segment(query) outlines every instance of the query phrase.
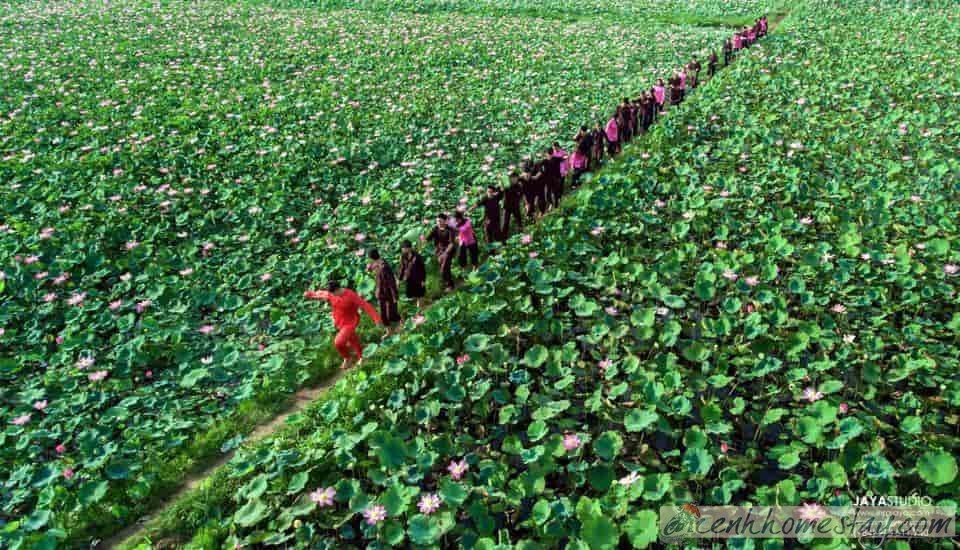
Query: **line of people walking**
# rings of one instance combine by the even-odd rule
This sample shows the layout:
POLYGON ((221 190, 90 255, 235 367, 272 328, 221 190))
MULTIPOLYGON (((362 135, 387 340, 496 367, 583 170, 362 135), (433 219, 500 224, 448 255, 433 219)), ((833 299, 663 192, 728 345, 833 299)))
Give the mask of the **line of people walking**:
MULTIPOLYGON (((524 159, 519 169, 512 170, 504 187, 489 185, 483 197, 467 208, 437 215, 435 227, 420 239, 432 245, 442 286, 447 292, 455 288, 453 265, 456 260, 461 269, 475 269, 480 263, 479 243, 469 214, 479 208, 482 212, 482 231, 487 244, 500 243, 560 205, 566 186, 577 189, 584 174, 598 168, 606 157, 614 157, 634 137, 645 133, 668 108, 684 101, 688 90, 699 86, 703 67, 695 54, 686 65, 679 66, 668 79, 658 78, 655 84, 632 99, 625 96, 606 122, 598 122, 591 128, 583 125, 573 138, 570 153, 555 142, 537 157, 524 159)), ((401 320, 399 312, 399 281, 404 283, 406 297, 415 302, 417 310, 422 308, 427 286, 426 261, 409 240, 401 242, 399 272, 395 273, 377 249, 370 249, 368 269, 375 277, 375 295, 379 308, 379 312, 355 292, 340 286, 340 281, 334 276, 323 290, 304 292, 304 298, 327 301, 331 304, 334 323, 338 331, 334 344, 344 361, 342 367, 347 369, 362 358, 362 349, 355 331, 359 321, 359 310, 363 309, 378 324, 384 324, 389 335, 401 320)), ((729 65, 737 52, 750 46, 767 34, 768 22, 765 14, 752 25, 739 30, 723 43, 723 66, 729 65)), ((711 78, 717 73, 720 57, 713 50, 707 60, 706 75, 711 78)))

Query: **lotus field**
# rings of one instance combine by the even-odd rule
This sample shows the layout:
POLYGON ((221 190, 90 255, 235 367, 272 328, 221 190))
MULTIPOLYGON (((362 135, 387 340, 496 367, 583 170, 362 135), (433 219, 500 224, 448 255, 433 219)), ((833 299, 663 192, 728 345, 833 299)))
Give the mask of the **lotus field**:
MULTIPOLYGON (((667 504, 848 504, 861 495, 927 495, 940 505, 957 505, 960 440, 960 72, 960 7, 918 2, 909 7, 865 1, 800 0, 773 32, 700 88, 541 222, 512 238, 456 291, 436 301, 398 335, 367 348, 368 359, 270 438, 241 446, 249 404, 281 397, 329 370, 329 312, 300 296, 335 270, 369 298, 372 284, 361 255, 373 245, 393 256, 400 239, 422 236, 437 211, 467 204, 521 158, 608 116, 613 105, 726 38, 737 18, 758 16, 774 2, 555 1, 541 2, 53 2, 17 2, 1 7, 0 137, 0 274, 0 547, 75 547, 131 525, 179 482, 204 445, 238 454, 120 547, 291 547, 644 548, 658 541, 658 509, 667 504)), ((820 539, 817 548, 853 548, 856 541, 820 539)), ((746 541, 737 547, 783 547, 784 540, 746 541)))

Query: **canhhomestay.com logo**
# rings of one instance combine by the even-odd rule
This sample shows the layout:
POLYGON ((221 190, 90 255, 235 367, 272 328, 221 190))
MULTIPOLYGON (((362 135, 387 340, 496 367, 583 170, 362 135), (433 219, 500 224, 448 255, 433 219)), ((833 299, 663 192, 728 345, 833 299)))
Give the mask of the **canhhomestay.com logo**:
POLYGON ((666 542, 690 538, 852 538, 856 539, 879 538, 953 538, 956 532, 956 509, 951 507, 919 506, 880 507, 874 506, 822 506, 817 504, 789 507, 749 506, 699 506, 691 503, 680 506, 668 506, 660 508, 660 538, 666 542))

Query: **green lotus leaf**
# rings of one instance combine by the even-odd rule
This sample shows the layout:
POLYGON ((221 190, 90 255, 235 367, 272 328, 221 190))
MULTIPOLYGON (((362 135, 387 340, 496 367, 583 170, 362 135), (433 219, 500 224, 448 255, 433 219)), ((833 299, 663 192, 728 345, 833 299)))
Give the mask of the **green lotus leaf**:
POLYGON ((940 451, 938 452, 928 452, 923 454, 918 460, 916 466, 917 471, 921 478, 928 483, 935 486, 939 486, 949 484, 957 477, 958 469, 956 458, 947 452, 940 451))

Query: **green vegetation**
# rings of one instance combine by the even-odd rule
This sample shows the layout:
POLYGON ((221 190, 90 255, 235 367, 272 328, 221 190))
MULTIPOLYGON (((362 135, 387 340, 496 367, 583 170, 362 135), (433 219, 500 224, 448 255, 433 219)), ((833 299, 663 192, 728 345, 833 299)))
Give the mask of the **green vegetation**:
POLYGON ((957 10, 834 8, 816 2, 794 11, 779 30, 701 91, 532 233, 529 245, 514 237, 510 249, 471 277, 469 291, 450 296, 430 312, 427 322, 312 410, 293 438, 286 434, 238 456, 222 475, 241 488, 230 500, 203 501, 211 513, 171 522, 167 534, 200 531, 206 543, 282 542, 341 548, 408 542, 490 548, 505 544, 553 546, 561 541, 592 548, 613 548, 622 540, 643 548, 657 538, 654 510, 664 502, 842 504, 861 494, 925 494, 941 504, 956 505, 957 407, 960 403, 957 202, 959 165, 954 150, 960 131, 955 95, 957 74, 942 69, 956 56, 957 10), (441 499, 437 512, 418 511, 420 498, 435 494, 441 499), (382 505, 387 518, 370 526, 362 513, 382 505), (336 492, 331 506, 320 506, 327 486, 336 492), (920 28, 912 42, 894 39, 920 28))
MULTIPOLYGON (((371 350, 370 359, 274 437, 240 450, 231 462, 149 524, 145 537, 205 547, 280 544, 319 548, 366 548, 405 544, 592 548, 645 547, 657 539, 656 510, 669 503, 845 504, 861 494, 927 494, 940 504, 956 506, 960 371, 960 160, 960 74, 951 69, 959 53, 960 8, 929 2, 904 6, 810 0, 797 4, 775 33, 748 51, 543 221, 468 276, 464 288, 431 306, 423 324, 371 350)), ((116 162, 143 162, 116 152, 95 175, 53 178, 55 152, 24 161, 22 138, 43 122, 6 114, 18 153, 2 162, 4 218, 15 232, 0 236, 0 247, 24 258, 39 246, 41 260, 6 269, 3 343, 12 353, 1 371, 4 419, 25 415, 35 400, 59 396, 21 425, 4 427, 3 480, 10 522, 0 532, 9 545, 65 538, 64 527, 104 525, 91 516, 109 511, 127 523, 135 510, 119 510, 136 491, 160 491, 144 474, 187 448, 204 457, 231 432, 248 430, 251 414, 229 415, 247 398, 269 414, 266 381, 281 376, 279 396, 311 375, 318 343, 301 338, 324 330, 320 314, 301 305, 296 294, 319 272, 360 269, 342 254, 359 231, 379 245, 419 234, 418 220, 432 212, 418 189, 421 178, 432 177, 439 197, 459 197, 473 185, 446 176, 481 173, 517 158, 531 142, 493 149, 490 135, 531 136, 537 145, 568 134, 595 102, 605 109, 621 87, 639 85, 677 62, 668 49, 631 61, 658 71, 622 71, 578 32, 550 35, 551 46, 594 56, 582 75, 497 64, 502 55, 471 59, 471 84, 443 87, 449 77, 415 85, 463 94, 451 106, 482 97, 483 68, 510 84, 464 113, 427 108, 440 94, 365 128, 378 111, 362 101, 356 116, 342 114, 386 77, 393 93, 414 85, 354 51, 386 32, 410 33, 413 50, 395 54, 444 66, 468 50, 442 57, 435 34, 472 25, 479 40, 513 44, 515 62, 546 47, 507 22, 491 31, 482 15, 416 14, 402 31, 374 5, 349 20, 313 21, 310 8, 287 11, 235 7, 223 18, 238 36, 256 37, 240 22, 288 21, 288 36, 269 57, 270 101, 317 102, 297 68, 318 53, 302 46, 309 25, 344 25, 342 34, 329 33, 343 75, 333 113, 372 142, 338 136, 360 160, 311 165, 313 133, 273 122, 263 105, 228 106, 188 149, 169 153, 200 190, 206 153, 245 140, 285 159, 216 157, 217 201, 178 197, 177 214, 159 212, 161 178, 121 216, 109 195, 135 185, 134 167, 112 176, 116 162), (156 293, 154 303, 123 329, 107 307, 37 310, 38 273, 53 257, 74 267, 68 283, 103 305, 122 292, 128 304, 156 293), (414 138, 417 165, 358 174, 380 145, 407 133, 409 116, 425 127, 435 111, 488 140, 471 154, 469 133, 414 138), (529 92, 524 70, 597 87, 548 92, 558 109, 574 105, 554 130, 532 100, 514 108, 509 95, 529 92), (92 390, 75 362, 108 341, 112 352, 95 360, 110 364, 109 388, 92 390), (224 122, 230 112, 276 126, 279 137, 224 122), (138 388, 134 367, 157 365, 149 403, 138 388), (73 455, 55 456, 51 448, 67 431, 75 417, 73 455), (189 446, 183 433, 203 433, 222 417, 238 421, 189 446), (94 256, 71 256, 96 241, 119 244, 94 256), (80 220, 62 221, 56 207, 66 195, 80 220), (383 226, 384 213, 403 210, 416 221, 383 226), (252 235, 247 244, 228 246, 208 235, 252 235), (179 225, 190 226, 190 245, 166 240, 179 225), (221 407, 214 393, 234 386, 244 390, 221 407), (184 256, 198 262, 194 275, 175 275, 184 256), (72 463, 87 477, 64 481, 58 472, 72 463), (166 416, 152 424, 139 419, 158 404, 166 416), (256 170, 235 193, 224 192, 245 170, 256 170), (254 334, 272 335, 263 352, 250 345, 254 334), (292 224, 302 241, 292 248, 282 232, 292 224), (252 291, 260 272, 284 273, 252 291), (204 310, 236 295, 236 308, 204 310), (156 244, 119 252, 129 239, 156 244), (145 277, 122 282, 119 274, 139 269, 145 277), (488 110, 496 115, 500 127, 476 119, 488 110), (218 328, 212 336, 195 334, 208 321, 218 328), (48 183, 27 185, 39 168, 48 183), (201 253, 205 241, 218 243, 209 257, 201 253), (259 204, 264 212, 230 218, 259 204), (33 237, 54 225, 53 238, 33 237), (48 335, 68 335, 57 347, 48 335)), ((712 42, 722 30, 689 29, 677 35, 686 52, 712 42)), ((31 27, 5 20, 0 32, 14 41, 31 27)), ((228 42, 200 48, 198 39, 190 47, 230 59, 228 42)), ((208 70, 172 55, 157 65, 208 70)), ((319 107, 291 107, 289 125, 319 107)), ((185 125, 205 118, 187 115, 200 105, 188 105, 179 115, 185 125)), ((223 29, 211 23, 203 38, 215 41, 223 29)), ((214 16, 200 9, 191 21, 198 25, 214 16)), ((647 37, 653 27, 617 30, 647 37)), ((239 87, 250 64, 233 69, 239 87)), ((843 547, 853 543, 834 539, 817 547, 843 547)), ((390 33, 377 44, 403 43, 390 33)), ((67 169, 94 161, 77 156, 67 169)), ((400 147, 393 160, 414 158, 400 147)), ((163 191, 188 185, 174 179, 163 191)), ((179 8, 166 4, 156 18, 179 8)))

